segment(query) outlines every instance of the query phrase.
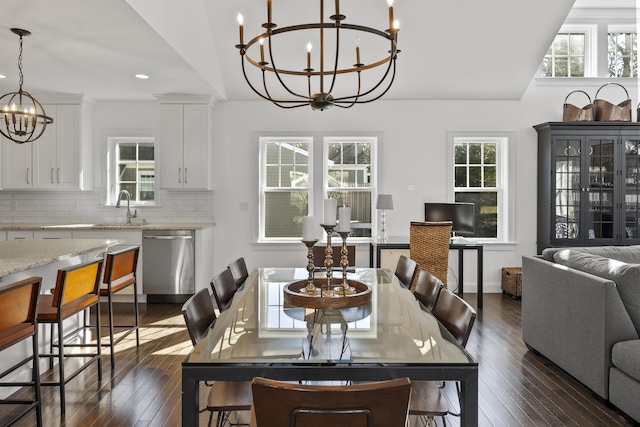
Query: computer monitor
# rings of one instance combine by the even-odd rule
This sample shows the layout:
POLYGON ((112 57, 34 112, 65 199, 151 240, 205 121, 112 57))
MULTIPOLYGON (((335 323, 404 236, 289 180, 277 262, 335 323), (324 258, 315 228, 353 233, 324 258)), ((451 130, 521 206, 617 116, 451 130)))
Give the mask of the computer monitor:
POLYGON ((475 231, 475 211, 473 203, 425 203, 425 221, 429 222, 448 221, 452 221, 452 235, 473 235, 475 231))

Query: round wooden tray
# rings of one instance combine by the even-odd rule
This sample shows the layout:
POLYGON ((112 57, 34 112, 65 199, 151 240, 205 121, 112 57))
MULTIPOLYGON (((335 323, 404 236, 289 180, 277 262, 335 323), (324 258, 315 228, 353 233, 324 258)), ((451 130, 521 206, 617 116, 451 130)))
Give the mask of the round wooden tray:
POLYGON ((358 281, 347 279, 346 281, 351 290, 343 294, 342 289, 343 279, 339 278, 332 278, 329 287, 326 278, 316 278, 312 281, 319 292, 312 293, 305 290, 309 280, 302 280, 289 283, 284 288, 284 302, 293 306, 316 309, 336 309, 361 306, 371 302, 372 291, 370 286, 364 283, 358 281))

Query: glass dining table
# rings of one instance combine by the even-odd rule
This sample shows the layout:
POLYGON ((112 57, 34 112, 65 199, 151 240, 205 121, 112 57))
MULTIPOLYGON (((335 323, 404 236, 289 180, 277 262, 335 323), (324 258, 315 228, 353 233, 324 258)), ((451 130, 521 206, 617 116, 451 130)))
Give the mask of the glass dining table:
MULTIPOLYGON (((425 311, 410 291, 400 285, 393 273, 386 269, 358 268, 348 274, 347 278, 367 284, 372 290, 370 303, 357 307, 323 310, 291 306, 284 301, 284 288, 288 283, 307 280, 309 274, 305 268, 260 268, 254 270, 235 295, 230 308, 221 313, 205 337, 194 348, 182 363, 182 426, 198 425, 199 383, 206 380, 249 381, 258 376, 289 381, 372 381, 403 377, 413 380, 432 380, 459 381, 461 386, 461 426, 478 426, 478 364, 430 312, 425 311)), ((342 271, 333 273, 335 277, 342 277, 342 271)))

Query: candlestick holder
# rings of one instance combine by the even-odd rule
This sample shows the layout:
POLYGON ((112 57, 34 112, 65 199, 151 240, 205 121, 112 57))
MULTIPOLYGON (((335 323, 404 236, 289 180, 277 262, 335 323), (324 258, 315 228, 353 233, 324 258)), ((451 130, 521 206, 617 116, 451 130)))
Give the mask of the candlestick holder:
POLYGON ((346 242, 348 237, 351 233, 351 231, 337 231, 342 240, 341 257, 340 265, 342 268, 342 277, 343 281, 342 285, 345 292, 353 290, 347 282, 347 269, 349 265, 348 256, 348 250, 346 242))
POLYGON ((311 294, 316 294, 321 291, 314 285, 313 280, 314 279, 313 274, 315 267, 314 263, 313 248, 318 241, 317 239, 308 241, 302 240, 303 244, 307 247, 307 256, 308 262, 306 268, 308 272, 308 278, 307 285, 304 289, 305 292, 311 294))
POLYGON ((331 225, 321 224, 321 226, 325 231, 327 235, 327 244, 325 250, 325 255, 324 266, 326 271, 327 285, 331 285, 331 280, 333 261, 333 253, 331 241, 331 237, 334 229, 337 225, 331 225))

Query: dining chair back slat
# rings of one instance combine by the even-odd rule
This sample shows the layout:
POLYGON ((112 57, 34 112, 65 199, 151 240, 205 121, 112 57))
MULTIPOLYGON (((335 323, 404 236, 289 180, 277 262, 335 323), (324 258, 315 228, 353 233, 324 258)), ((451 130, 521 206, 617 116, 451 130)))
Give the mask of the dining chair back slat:
POLYGON ((425 270, 420 270, 415 283, 414 295, 418 301, 419 301, 424 305, 425 309, 432 312, 437 303, 437 301, 443 286, 442 282, 436 277, 425 270))
POLYGON ((433 310, 434 315, 456 339, 461 346, 465 347, 469 337, 477 315, 475 309, 467 302, 444 287, 438 297, 437 302, 433 310))
POLYGON ((418 265, 415 261, 408 257, 404 255, 400 255, 396 267, 395 271, 395 275, 403 286, 407 288, 411 288, 413 282, 418 271, 418 265))
POLYGON ((236 283, 230 270, 231 269, 226 269, 214 277, 210 283, 216 303, 220 312, 224 311, 230 304, 237 290, 236 283))

